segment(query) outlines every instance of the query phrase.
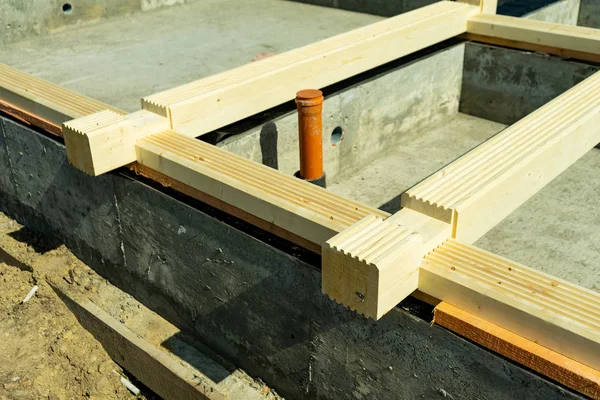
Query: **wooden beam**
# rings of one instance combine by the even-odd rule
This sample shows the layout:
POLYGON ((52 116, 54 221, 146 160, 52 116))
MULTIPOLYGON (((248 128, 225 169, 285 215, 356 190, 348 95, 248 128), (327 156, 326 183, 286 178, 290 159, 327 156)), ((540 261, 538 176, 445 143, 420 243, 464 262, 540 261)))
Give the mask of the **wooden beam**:
POLYGON ((367 216, 328 241, 322 250, 322 291, 336 301, 367 317, 379 319, 418 288, 418 272, 421 261, 426 254, 449 237, 451 230, 450 225, 409 209, 404 209, 385 220, 374 215, 367 216))
POLYGON ((197 189, 185 184, 166 175, 136 162, 131 164, 130 167, 135 173, 155 181, 166 187, 170 187, 178 191, 203 202, 224 212, 291 242, 317 254, 321 254, 321 246, 288 231, 264 219, 259 218, 254 215, 205 193, 197 189))
POLYGON ((168 128, 168 120, 148 111, 139 111, 128 115, 124 115, 108 110, 104 110, 64 123, 63 128, 63 135, 70 163, 77 168, 91 175, 96 176, 130 163, 136 161, 135 143, 139 139, 164 130, 168 128))
POLYGON ((60 126, 67 121, 107 109, 119 113, 123 112, 91 98, 77 94, 71 91, 5 65, 0 64, 0 98, 4 104, 8 104, 22 113, 35 115, 39 119, 55 126, 60 126))
POLYGON ((466 33, 458 37, 468 40, 493 45, 545 54, 554 55, 563 58, 596 63, 600 63, 600 55, 555 47, 547 46, 524 42, 474 34, 470 33, 466 33))
POLYGON ((297 91, 307 88, 322 88, 466 32, 466 20, 479 12, 479 7, 455 2, 442 1, 437 3, 342 34, 328 39, 169 90, 146 97, 142 101, 144 109, 154 112, 170 120, 172 129, 185 135, 196 137, 293 99, 297 91))
POLYGON ((453 237, 471 243, 480 237, 566 169, 600 141, 600 73, 596 73, 581 83, 503 131, 404 193, 401 199, 403 206, 453 224, 453 237))
POLYGON ((343 198, 315 185, 284 174, 279 171, 238 156, 210 144, 170 131, 166 131, 140 140, 135 145, 138 163, 161 173, 202 192, 218 200, 233 206, 320 246, 337 233, 345 229, 366 216, 372 214, 385 218, 389 214, 343 198))
POLYGON ((70 296, 53 286, 55 291, 73 312, 83 327, 91 333, 102 345, 113 360, 129 372, 150 389, 166 400, 197 400, 201 399, 214 400, 223 400, 227 398, 215 388, 213 382, 206 376, 197 376, 170 357, 164 352, 154 346, 116 320, 89 300, 81 301, 70 296))
POLYGON ((600 294, 593 292, 469 245, 450 239, 425 257, 421 266, 419 276, 419 290, 474 315, 596 370, 600 369, 600 294))
POLYGON ((482 0, 481 5, 481 12, 485 14, 496 14, 497 10, 498 2, 498 0, 482 0))
POLYGON ((57 136, 62 137, 62 127, 54 123, 36 115, 29 111, 24 110, 7 102, 0 100, 0 112, 11 116, 26 124, 35 126, 57 136))
POLYGON ((600 55, 600 30, 583 27, 566 25, 513 17, 487 14, 481 14, 470 17, 467 24, 467 32, 473 34, 542 46, 587 54, 600 55))
POLYGON ((600 371, 596 370, 562 355, 537 343, 526 339, 510 331, 442 301, 434 310, 434 323, 444 327, 472 341, 559 383, 567 387, 594 399, 600 399, 600 371))

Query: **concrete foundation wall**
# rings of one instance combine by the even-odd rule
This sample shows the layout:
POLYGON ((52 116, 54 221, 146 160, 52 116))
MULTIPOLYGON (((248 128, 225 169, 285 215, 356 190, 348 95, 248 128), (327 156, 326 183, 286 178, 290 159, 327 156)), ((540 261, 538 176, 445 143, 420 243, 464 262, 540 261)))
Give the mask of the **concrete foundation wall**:
POLYGON ((299 2, 321 6, 337 8, 356 12, 365 13, 387 17, 391 17, 400 14, 437 2, 437 0, 290 0, 299 2))
POLYGON ((177 5, 196 0, 0 0, 0 45, 10 43, 31 36, 42 35, 50 31, 89 22, 117 16, 127 15, 137 12, 150 10, 165 6, 177 5))
POLYGON ((598 71, 599 67, 581 63, 565 61, 557 57, 550 57, 526 52, 470 43, 465 49, 463 80, 460 104, 460 112, 509 125, 519 120, 588 77, 598 71))
POLYGON ((573 394, 489 352, 402 310, 394 310, 378 322, 365 319, 327 299, 320 291, 320 270, 169 196, 118 173, 92 178, 74 169, 67 163, 64 145, 2 117, 0 125, 0 209, 29 227, 59 237, 83 260, 113 282, 255 376, 261 378, 290 399, 404 399, 437 397, 495 399, 579 398, 573 394))
POLYGON ((576 25, 578 20, 580 0, 506 0, 499 2, 498 8, 498 14, 525 18, 543 21, 572 25, 576 25))
POLYGON ((578 23, 578 25, 583 26, 600 29, 600 2, 597 0, 580 0, 581 2, 578 23))
MULTIPOLYGON (((343 179, 373 161, 373 158, 395 147, 403 141, 416 135, 422 130, 457 112, 462 78, 464 44, 459 44, 434 53, 407 64, 403 64, 349 88, 326 95, 323 111, 323 133, 324 165, 329 181, 343 179), (336 146, 332 145, 331 136, 335 127, 341 127, 344 132, 344 140, 336 146)), ((291 111, 285 115, 223 141, 219 146, 234 153, 278 169, 290 175, 299 170, 297 112, 291 111)))

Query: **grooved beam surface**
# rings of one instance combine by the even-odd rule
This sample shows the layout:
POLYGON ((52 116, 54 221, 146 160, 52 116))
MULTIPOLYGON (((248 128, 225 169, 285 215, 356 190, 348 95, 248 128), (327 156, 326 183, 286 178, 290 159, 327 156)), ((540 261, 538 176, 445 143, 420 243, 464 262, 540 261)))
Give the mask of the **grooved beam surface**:
POLYGON ((402 195, 402 205, 453 224, 453 237, 469 242, 476 240, 567 168, 600 141, 600 73, 597 73, 455 161, 412 188, 402 195))
POLYGON ((469 245, 450 239, 425 257, 421 266, 419 278, 419 290, 504 328, 596 370, 600 369, 600 295, 562 280, 469 245))
POLYGON ((64 122, 100 111, 108 109, 117 113, 122 113, 121 111, 96 100, 78 94, 0 63, 0 97, 3 101, 21 109, 32 113, 43 119, 60 126, 64 122))
POLYGON ((422 254, 418 254, 423 240, 419 234, 401 225, 370 215, 355 224, 329 240, 322 250, 323 258, 323 292, 338 302, 368 317, 378 319, 398 304, 397 297, 406 297, 416 289, 415 285, 406 284, 406 280, 415 282, 418 276, 417 267, 422 254), (404 294, 398 295, 397 290, 402 290, 404 294))
POLYGON ((297 91, 306 88, 322 88, 406 55, 466 32, 466 22, 469 17, 479 12, 479 7, 447 1, 446 0, 300 48, 144 98, 143 103, 144 108, 170 119, 172 129, 188 136, 199 136, 205 133, 291 100, 297 91))
POLYGON ((389 214, 348 200, 331 193, 324 189, 228 152, 207 143, 170 131, 166 131, 142 139, 136 143, 137 162, 164 174, 176 180, 265 220, 319 245, 366 216, 372 214, 386 219, 389 214))

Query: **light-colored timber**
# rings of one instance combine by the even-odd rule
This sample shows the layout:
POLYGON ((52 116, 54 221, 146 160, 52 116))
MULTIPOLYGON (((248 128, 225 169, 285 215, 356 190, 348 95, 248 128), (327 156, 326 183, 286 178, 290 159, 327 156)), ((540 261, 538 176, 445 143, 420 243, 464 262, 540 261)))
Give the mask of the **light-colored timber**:
POLYGON ((198 140, 170 131, 166 131, 140 140, 136 143, 137 162, 217 199, 274 224, 294 234, 319 245, 366 216, 372 214, 386 218, 389 214, 337 196, 320 187, 298 179, 198 140))
POLYGON ((450 38, 466 32, 467 19, 480 11, 478 7, 456 2, 442 1, 331 38, 172 89, 143 98, 143 108, 170 119, 172 129, 184 135, 196 137, 293 99, 297 91, 307 88, 322 88, 450 38))
POLYGON ((375 215, 369 215, 327 241, 322 250, 322 289, 329 297, 363 315, 375 319, 379 319, 418 288, 418 272, 421 261, 426 254, 449 237, 451 230, 450 225, 409 209, 404 209, 385 220, 375 215))
POLYGON ((321 254, 321 245, 303 238, 288 231, 273 223, 257 217, 254 215, 214 197, 170 177, 164 174, 140 164, 136 162, 130 165, 130 169, 137 174, 150 179, 159 183, 165 187, 169 187, 195 199, 199 200, 217 209, 282 238, 317 254, 321 254))
POLYGON ((70 296, 63 291, 53 286, 54 290, 73 312, 84 328, 89 331, 101 344, 114 361, 136 377, 139 381, 166 400, 225 400, 225 396, 216 389, 208 377, 196 375, 159 349, 132 331, 89 300, 83 301, 70 296))
POLYGON ((123 112, 96 100, 78 94, 0 63, 0 98, 4 104, 10 104, 12 108, 36 115, 38 119, 45 121, 56 126, 60 126, 67 121, 107 109, 119 113, 123 112))
POLYGON ((600 79, 600 73, 597 73, 516 123, 407 191, 401 197, 404 206, 453 224, 453 237, 471 243, 489 230, 582 156, 600 142, 600 79))
POLYGON ((142 110, 128 115, 124 115, 108 110, 104 110, 64 123, 63 128, 63 135, 67 149, 67 155, 71 164, 77 168, 91 175, 96 176, 136 161, 135 143, 139 139, 164 130, 168 128, 168 121, 164 118, 150 112, 142 110))
POLYGON ((524 338, 472 314, 466 312, 445 302, 441 302, 434 310, 434 323, 452 331, 476 343, 574 390, 594 399, 600 399, 600 371, 596 370, 562 355, 539 344, 524 338))
POLYGON ((559 279, 456 240, 450 239, 425 257, 419 271, 419 290, 525 338, 596 370, 600 370, 600 294, 559 279))
POLYGON ((587 53, 573 50, 518 41, 488 36, 469 33, 466 33, 459 36, 461 38, 476 42, 533 52, 547 54, 557 56, 563 58, 596 63, 600 63, 600 55, 598 54, 587 53))
POLYGON ((487 14, 481 14, 470 17, 467 25, 467 33, 472 34, 537 45, 573 52, 596 55, 600 55, 600 30, 591 28, 558 24, 528 19, 506 16, 487 14))
MULTIPOLYGON (((451 235, 472 243, 600 140, 592 127, 598 124, 598 73, 410 190, 402 199, 408 207, 392 215, 351 202, 323 190, 191 138, 290 100, 298 89, 309 87, 321 88, 467 31, 470 38, 478 38, 580 59, 599 54, 597 44, 598 31, 520 20, 516 26, 511 19, 478 13, 494 14, 497 1, 487 0, 475 6, 445 1, 268 59, 145 98, 143 111, 125 116, 120 111, 71 92, 6 67, 0 69, 0 110, 34 125, 54 130, 68 119, 95 115, 65 124, 67 146, 74 164, 94 176, 137 160, 141 163, 133 168, 157 180, 160 176, 175 188, 250 220, 256 225, 311 245, 313 250, 323 246, 324 261, 331 256, 333 261, 324 266, 324 291, 336 292, 335 299, 377 319, 419 286, 420 296, 435 304, 438 298, 497 324, 498 328, 522 336, 524 357, 537 357, 531 342, 536 341, 562 356, 573 358, 577 363, 561 365, 571 373, 580 374, 582 364, 598 369, 598 295, 454 240, 443 243, 451 235), (174 127, 177 133, 164 130, 174 127)), ((478 339, 493 349, 495 344, 478 339)))

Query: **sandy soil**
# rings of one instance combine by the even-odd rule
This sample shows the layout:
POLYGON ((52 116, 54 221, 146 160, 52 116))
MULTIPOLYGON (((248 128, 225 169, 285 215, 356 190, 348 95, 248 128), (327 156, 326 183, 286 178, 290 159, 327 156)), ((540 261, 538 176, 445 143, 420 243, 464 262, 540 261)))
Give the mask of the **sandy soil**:
POLYGON ((31 233, 0 213, 0 399, 130 399, 135 398, 120 381, 121 368, 113 362, 93 336, 80 326, 77 320, 55 293, 47 281, 62 281, 64 285, 75 286, 82 292, 97 292, 103 280, 73 256, 62 246, 56 248, 56 243, 31 233), (35 284, 40 288, 28 302, 21 303, 35 284))
MULTIPOLYGON (((53 286, 68 294, 71 298, 89 299, 113 317, 157 347, 165 349, 164 344, 180 330, 166 321, 129 295, 115 287, 78 259, 60 242, 33 232, 0 213, 0 400, 41 399, 158 399, 160 398, 113 362, 100 343, 84 328, 54 291, 53 286), (121 381, 121 376, 126 377, 143 391, 137 397, 127 390, 121 381), (36 284, 39 288, 31 300, 23 303, 24 298, 36 284)), ((282 398, 260 380, 254 380, 242 371, 231 366, 230 373, 246 386, 254 393, 260 398, 277 400, 282 398)), ((223 364, 227 361, 216 359, 223 364)))

